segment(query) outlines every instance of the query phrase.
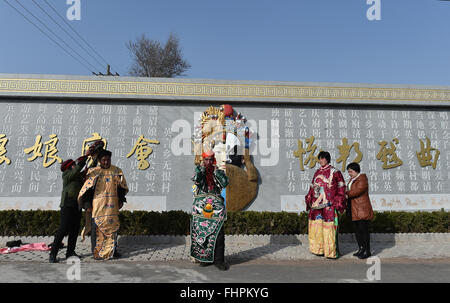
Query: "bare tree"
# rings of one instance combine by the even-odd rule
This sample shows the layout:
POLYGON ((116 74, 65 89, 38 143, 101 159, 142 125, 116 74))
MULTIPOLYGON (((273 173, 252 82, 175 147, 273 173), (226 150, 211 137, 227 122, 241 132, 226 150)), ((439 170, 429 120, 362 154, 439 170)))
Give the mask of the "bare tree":
POLYGON ((184 59, 183 59, 178 37, 175 34, 171 33, 165 45, 163 47, 159 41, 148 39, 144 34, 134 42, 130 40, 126 45, 131 52, 133 57, 133 63, 129 71, 131 76, 148 77, 164 77, 171 78, 179 76, 184 76, 184 72, 191 67, 189 63, 184 59))

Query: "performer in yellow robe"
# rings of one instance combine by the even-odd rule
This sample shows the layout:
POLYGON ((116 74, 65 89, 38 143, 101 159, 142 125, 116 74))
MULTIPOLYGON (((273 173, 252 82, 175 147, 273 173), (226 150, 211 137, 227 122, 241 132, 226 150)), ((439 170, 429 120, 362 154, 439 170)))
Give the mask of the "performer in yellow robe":
POLYGON ((78 196, 78 202, 81 207, 92 211, 91 228, 91 240, 94 259, 110 259, 114 256, 118 256, 116 252, 118 231, 120 226, 119 217, 119 211, 122 207, 124 202, 126 202, 125 196, 128 191, 127 183, 121 169, 115 166, 111 165, 111 151, 102 150, 97 157, 101 165, 90 169, 87 173, 86 180, 78 196))

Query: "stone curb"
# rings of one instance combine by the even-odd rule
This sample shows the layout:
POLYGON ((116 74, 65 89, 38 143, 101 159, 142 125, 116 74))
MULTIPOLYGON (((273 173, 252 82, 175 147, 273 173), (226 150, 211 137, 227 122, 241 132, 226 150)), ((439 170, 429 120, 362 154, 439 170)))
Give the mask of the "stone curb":
MULTIPOLYGON (((304 234, 299 234, 295 235, 225 235, 227 245, 253 245, 257 246, 262 245, 300 245, 304 243, 308 243, 308 235, 304 234)), ((397 234, 383 233, 371 233, 371 241, 376 242, 386 242, 404 244, 408 243, 429 242, 450 243, 450 233, 401 233, 397 234)), ((119 235, 118 242, 122 245, 147 245, 151 244, 156 245, 190 245, 190 236, 178 235, 160 235, 138 236, 119 235)), ((0 247, 6 247, 6 242, 20 239, 23 243, 36 243, 43 242, 47 244, 53 242, 53 237, 45 236, 22 237, 20 236, 9 236, 7 237, 0 237, 0 247)), ((347 233, 339 234, 339 242, 344 243, 352 243, 356 242, 354 234, 347 233)), ((90 239, 88 236, 83 243, 90 243, 90 239)), ((79 237, 77 243, 81 243, 81 237, 79 237)))

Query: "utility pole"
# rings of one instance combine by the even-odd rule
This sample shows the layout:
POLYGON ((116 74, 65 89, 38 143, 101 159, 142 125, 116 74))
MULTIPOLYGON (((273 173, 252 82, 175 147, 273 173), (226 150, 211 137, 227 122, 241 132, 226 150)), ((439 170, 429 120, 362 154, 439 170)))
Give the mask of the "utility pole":
POLYGON ((108 63, 107 68, 107 73, 106 75, 100 72, 97 73, 93 72, 92 73, 97 76, 120 76, 117 72, 114 74, 112 74, 110 70, 110 66, 108 63))

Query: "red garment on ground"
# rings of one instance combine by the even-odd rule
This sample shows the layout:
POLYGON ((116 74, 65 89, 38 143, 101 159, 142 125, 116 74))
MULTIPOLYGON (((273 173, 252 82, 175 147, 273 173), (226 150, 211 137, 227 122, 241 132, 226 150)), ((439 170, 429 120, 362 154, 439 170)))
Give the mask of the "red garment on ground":
POLYGON ((33 243, 29 244, 26 244, 19 247, 15 247, 9 248, 10 247, 0 249, 0 254, 6 254, 13 253, 21 251, 47 251, 52 250, 44 243, 33 243))

